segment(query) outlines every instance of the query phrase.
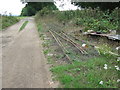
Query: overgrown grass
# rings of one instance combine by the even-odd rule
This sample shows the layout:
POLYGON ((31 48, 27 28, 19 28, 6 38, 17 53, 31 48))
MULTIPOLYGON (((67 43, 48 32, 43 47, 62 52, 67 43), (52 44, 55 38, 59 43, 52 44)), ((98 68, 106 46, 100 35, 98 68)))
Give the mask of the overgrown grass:
POLYGON ((17 19, 20 20, 26 18, 26 16, 18 16, 17 19))
MULTIPOLYGON (((61 86, 59 87, 66 88, 118 88, 119 82, 118 83, 119 78, 118 75, 120 74, 119 70, 116 69, 116 66, 118 66, 119 61, 117 61, 117 56, 115 55, 110 55, 112 54, 108 52, 112 52, 112 49, 106 45, 101 45, 103 46, 99 46, 98 45, 99 49, 97 48, 99 55, 95 57, 91 58, 87 58, 87 60, 80 60, 79 58, 83 56, 79 55, 78 56, 73 53, 73 52, 69 50, 70 54, 70 57, 73 59, 75 59, 72 64, 55 65, 56 62, 54 61, 52 56, 47 56, 50 52, 51 54, 52 48, 48 48, 44 50, 44 54, 46 55, 48 60, 48 63, 53 64, 53 66, 50 70, 52 71, 55 76, 55 78, 54 79, 59 81, 61 84, 61 86), (105 65, 107 65, 107 68, 105 68, 105 65), (76 59, 78 58, 78 60, 76 59), (104 83, 101 83, 102 82, 104 83)), ((43 45, 45 48, 50 46, 50 42, 51 43, 49 40, 44 40, 45 43, 43 45)), ((57 60, 58 59, 60 59, 65 56, 63 55, 56 55, 57 60)), ((42 31, 43 32, 41 29, 40 32, 42 31)), ((89 54, 91 54, 90 52, 89 54)))
POLYGON ((119 84, 119 82, 117 82, 118 78, 118 73, 120 72, 116 70, 115 66, 119 64, 118 63, 115 58, 109 58, 101 56, 99 57, 93 58, 86 61, 74 61, 73 64, 70 64, 58 66, 51 68, 51 71, 56 75, 56 79, 59 80, 62 85, 62 87, 67 88, 117 88, 119 84), (105 63, 106 64, 108 65, 108 69, 105 70, 104 67, 105 63), (103 81, 103 84, 100 84, 101 81, 103 81))
POLYGON ((106 12, 101 11, 99 8, 93 9, 90 8, 82 10, 66 11, 49 11, 49 9, 41 10, 41 11, 37 13, 36 18, 38 18, 42 16, 44 17, 44 16, 49 15, 54 15, 52 16, 56 17, 56 19, 62 23, 63 23, 63 22, 68 24, 68 23, 72 21, 72 24, 75 25, 79 26, 84 27, 84 31, 90 30, 94 30, 95 32, 108 33, 109 33, 110 30, 117 30, 118 28, 119 22, 118 24, 119 16, 118 18, 118 13, 120 10, 120 9, 116 8, 117 9, 114 9, 110 14, 109 11, 104 11, 106 12), (44 15, 43 15, 43 11, 44 11, 44 15))
POLYGON ((24 29, 28 22, 29 21, 25 21, 22 25, 19 30, 20 31, 24 29))
POLYGON ((38 32, 42 32, 43 28, 42 30, 42 26, 40 22, 37 26, 38 28, 38 32))
POLYGON ((120 9, 117 9, 117 8, 110 13, 109 12, 109 11, 104 12, 102 11, 98 8, 94 9, 94 10, 90 8, 83 10, 69 11, 59 12, 59 14, 57 14, 57 16, 58 20, 63 21, 68 23, 68 22, 72 20, 73 22, 73 24, 75 24, 79 26, 85 27, 85 31, 89 30, 93 29, 91 30, 98 31, 104 33, 108 33, 110 29, 111 30, 117 30, 118 28, 119 23, 118 22, 118 13, 120 9))
POLYGON ((18 21, 17 17, 13 16, 3 16, 1 17, 2 19, 2 29, 4 29, 18 22, 19 20, 18 21))
MULTIPOLYGON (((80 60, 80 58, 84 56, 80 55, 76 55, 73 51, 69 50, 70 54, 70 58, 75 59, 71 62, 73 62, 73 64, 65 64, 55 65, 57 62, 53 60, 53 57, 49 56, 47 56, 48 62, 53 66, 50 70, 52 71, 55 76, 55 79, 59 81, 61 85, 60 86, 60 87, 65 88, 118 88, 119 86, 120 81, 118 75, 120 74, 119 70, 120 70, 118 65, 120 61, 117 61, 117 55, 111 54, 112 50, 111 48, 105 45, 100 46, 100 44, 96 49, 99 53, 97 54, 100 54, 91 58, 86 58, 86 60, 80 60)), ((88 29, 90 29, 91 25, 94 21, 94 25, 93 23, 92 27, 95 27, 96 23, 99 22, 104 22, 103 27, 106 22, 107 24, 105 30, 108 32, 109 29, 112 29, 110 25, 113 23, 115 24, 117 20, 117 18, 112 17, 113 20, 114 18, 113 22, 112 22, 107 18, 111 16, 107 16, 107 11, 105 15, 104 14, 103 16, 104 12, 99 12, 99 9, 98 11, 93 11, 94 13, 91 13, 91 11, 87 11, 87 13, 85 14, 86 11, 75 11, 58 12, 54 12, 55 17, 56 16, 57 20, 60 20, 60 22, 68 22, 72 20, 75 21, 73 24, 79 25, 83 26, 83 24, 87 26, 85 27, 88 29), (82 24, 76 24, 76 18, 81 20, 77 20, 82 24), (89 17, 90 15, 96 15, 93 19, 93 17, 89 17), (73 15, 70 15, 70 12, 73 14, 73 12, 75 12, 75 14, 73 15), (63 17, 57 17, 58 16, 62 16, 63 14, 63 17), (101 19, 98 17, 101 16, 101 19), (98 12, 100 13, 95 13, 97 12, 98 12), (81 19, 82 17, 84 19, 81 19), (109 25, 110 27, 110 28, 108 27, 109 25), (85 21, 83 20, 86 19, 85 21), (88 16, 89 18, 87 18, 88 16), (107 27, 107 31, 106 29, 107 27), (77 16, 74 16, 75 15, 77 16), (104 16, 106 17, 103 17, 104 16), (111 24, 108 24, 109 23, 111 24)), ((45 50, 44 53, 46 55, 50 53, 52 48, 49 48, 45 50)), ((40 33, 42 32, 43 34, 43 28, 40 27, 42 27, 40 23, 38 26, 38 28, 40 33)), ((47 43, 50 41, 45 41, 47 42, 42 45, 45 47, 49 47, 51 46, 47 43)), ((58 59, 60 59, 65 56, 63 55, 56 55, 55 57, 58 59)), ((37 15, 37 20, 42 16, 37 15)), ((102 32, 104 32, 104 29, 102 29, 102 32)), ((87 53, 92 55, 91 51, 90 53, 87 53)), ((97 30, 96 28, 96 31, 98 31, 101 29, 97 30)), ((116 13, 113 15, 114 16, 116 13)), ((99 27, 98 25, 97 27, 99 27)))
MULTIPOLYGON (((84 61, 82 60, 75 60, 74 59, 73 64, 68 64, 56 66, 52 67, 51 70, 54 74, 56 76, 56 80, 59 80, 62 85, 61 87, 68 88, 118 88, 119 86, 119 77, 118 75, 120 74, 119 69, 120 71, 118 64, 119 66, 119 61, 117 61, 117 56, 107 52, 111 52, 111 51, 110 47, 105 46, 107 45, 101 45, 103 46, 99 46, 99 50, 98 50, 100 55, 92 58, 90 58, 84 61), (99 83, 102 82, 104 83, 99 83)), ((71 52, 71 56, 74 56, 74 52, 73 55, 71 52)))

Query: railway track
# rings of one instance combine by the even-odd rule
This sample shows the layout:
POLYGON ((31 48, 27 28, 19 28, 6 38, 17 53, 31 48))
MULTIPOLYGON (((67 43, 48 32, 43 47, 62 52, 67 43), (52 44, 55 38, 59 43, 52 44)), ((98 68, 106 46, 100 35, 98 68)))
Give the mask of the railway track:
MULTIPOLYGON (((70 39, 69 37, 71 37, 72 40, 71 41, 75 43, 75 40, 78 40, 79 41, 87 44, 94 47, 96 45, 94 44, 93 44, 84 40, 76 38, 76 37, 70 34, 69 35, 62 30, 61 29, 65 28, 63 27, 58 25, 54 23, 55 24, 50 24, 48 25, 52 27, 49 28, 54 29, 54 31, 58 32, 57 31, 60 33, 64 34, 64 35, 70 39), (53 28, 57 28, 57 30, 56 30, 53 28), (58 27, 59 27, 59 28, 58 29, 58 27)), ((79 44, 78 45, 79 47, 79 44)), ((87 52, 86 51, 86 53, 87 53, 87 52)))
POLYGON ((69 61, 71 63, 72 59, 70 58, 70 56, 69 56, 69 52, 66 47, 64 46, 64 44, 63 44, 64 42, 62 40, 67 41, 65 43, 69 43, 69 44, 72 44, 70 45, 72 47, 76 48, 76 50, 78 50, 81 54, 86 55, 88 54, 87 51, 83 49, 79 44, 74 41, 68 36, 64 32, 60 32, 59 33, 53 30, 49 30, 50 33, 57 43, 61 48, 65 56, 66 56, 66 57, 69 61), (71 45, 72 45, 72 46, 71 45))
POLYGON ((88 45, 92 46, 93 47, 97 46, 96 45, 92 43, 86 41, 79 38, 77 38, 73 35, 69 34, 70 35, 66 34, 67 35, 71 37, 75 40, 85 43, 88 45))
POLYGON ((67 51, 67 50, 62 43, 59 38, 58 39, 50 29, 49 31, 51 34, 53 38, 54 38, 57 43, 61 48, 64 54, 69 61, 70 64, 71 62, 71 60, 67 53, 69 53, 69 51, 67 51))
POLYGON ((81 61, 88 60, 90 58, 92 58, 98 56, 98 52, 97 51, 94 47, 94 45, 93 45, 88 42, 88 43, 85 41, 81 39, 82 40, 76 40, 74 36, 73 38, 73 35, 65 33, 63 30, 64 30, 64 26, 62 29, 61 25, 59 28, 59 25, 53 24, 47 24, 47 32, 48 30, 51 38, 52 35, 52 39, 53 37, 55 41, 59 46, 63 53, 63 54, 66 58, 69 63, 72 63, 73 60, 81 61), (88 48, 85 48, 81 45, 86 44, 88 45, 88 48))
POLYGON ((83 39, 79 37, 80 38, 76 38, 74 34, 69 33, 69 34, 65 32, 64 31, 64 27, 62 27, 56 24, 52 23, 49 24, 49 22, 46 27, 47 27, 47 31, 49 31, 50 37, 52 36, 55 40, 56 42, 59 46, 62 51, 62 52, 66 59, 65 60, 67 59, 68 62, 72 64, 72 61, 75 60, 81 60, 79 61, 89 60, 91 58, 98 57, 99 55, 99 53, 95 47, 96 46, 98 45, 96 43, 92 43, 89 41, 83 40, 83 39), (83 48, 82 45, 84 44, 88 45, 88 48, 83 48), (67 45, 67 46, 65 45, 66 43, 67 45))
POLYGON ((70 43, 75 47, 83 54, 88 54, 87 51, 86 51, 83 49, 82 48, 79 44, 75 42, 64 33, 63 32, 59 33, 58 33, 54 31, 53 30, 54 33, 66 41, 70 43))

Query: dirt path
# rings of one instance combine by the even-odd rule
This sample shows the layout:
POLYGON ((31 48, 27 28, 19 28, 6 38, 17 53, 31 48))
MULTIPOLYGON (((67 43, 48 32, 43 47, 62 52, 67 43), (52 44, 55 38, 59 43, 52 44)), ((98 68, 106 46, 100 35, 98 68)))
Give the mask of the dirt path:
POLYGON ((39 40, 39 36, 35 26, 35 23, 33 18, 27 18, 14 25, 3 32, 3 50, 2 55, 3 53, 2 63, 3 67, 2 65, 2 87, 5 88, 46 88, 53 87, 53 85, 51 85, 50 86, 49 81, 51 81, 50 74, 48 67, 47 62, 44 56, 42 49, 42 41, 39 40), (20 32, 18 32, 19 29, 22 24, 25 20, 27 20, 29 21, 25 29, 20 32))

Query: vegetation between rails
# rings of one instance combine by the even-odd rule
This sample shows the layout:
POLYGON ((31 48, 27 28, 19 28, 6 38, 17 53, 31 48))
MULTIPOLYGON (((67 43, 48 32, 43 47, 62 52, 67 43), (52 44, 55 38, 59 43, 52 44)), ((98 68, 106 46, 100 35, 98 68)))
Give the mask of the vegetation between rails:
MULTIPOLYGON (((51 46, 54 42, 53 38, 49 39, 46 38, 51 38, 46 35, 47 29, 46 31, 44 25, 39 24, 38 27, 40 28, 38 28, 40 35, 40 37, 44 40, 43 47, 47 49, 44 50, 44 54, 45 54, 47 58, 49 63, 52 64, 51 70, 55 76, 55 78, 54 79, 59 81, 62 84, 58 87, 71 88, 107 88, 117 88, 119 84, 119 77, 118 79, 119 71, 120 70, 118 64, 119 64, 119 60, 118 60, 116 55, 110 53, 108 52, 112 52, 112 51, 109 46, 104 45, 96 47, 96 50, 98 50, 99 54, 98 56, 91 58, 86 58, 86 60, 82 60, 82 58, 83 56, 79 54, 76 55, 73 51, 69 50, 69 54, 68 54, 72 60, 72 64, 57 64, 56 66, 56 62, 65 57, 62 53, 55 55, 54 54, 52 55, 53 52, 57 52, 51 46), (55 57, 56 59, 56 60, 54 59, 55 57)), ((91 54, 90 52, 89 54, 91 54)))
POLYGON ((17 17, 13 16, 5 16, 7 15, 3 16, 5 15, 1 16, 2 22, 2 29, 4 29, 18 22, 19 20, 18 21, 17 17))
MULTIPOLYGON (((80 10, 73 11, 69 11, 59 12, 59 11, 49 12, 49 9, 48 10, 45 8, 36 15, 36 19, 38 24, 38 29, 40 33, 40 37, 44 40, 43 47, 45 47, 44 54, 45 54, 47 58, 49 63, 52 64, 51 70, 55 76, 55 78, 54 79, 59 81, 61 85, 58 87, 71 88, 118 88, 119 86, 120 80, 118 75, 120 74, 120 70, 119 66, 120 58, 116 58, 120 56, 115 54, 114 54, 112 49, 108 46, 104 44, 105 45, 98 45, 94 47, 94 49, 99 53, 94 52, 93 48, 90 48, 93 49, 87 53, 93 57, 83 58, 86 57, 86 56, 79 54, 74 53, 72 49, 68 48, 69 53, 67 53, 70 57, 72 60, 72 64, 64 63, 57 63, 61 61, 60 60, 64 59, 65 55, 62 53, 58 53, 56 49, 53 48, 53 44, 56 47, 55 40, 48 35, 49 28, 57 31, 60 32, 55 26, 54 29, 50 27, 46 28, 49 25, 50 21, 53 25, 53 21, 44 19, 49 16, 49 20, 53 15, 57 18, 54 20, 58 20, 60 25, 63 24, 66 29, 71 25, 77 26, 84 27, 84 32, 92 28, 90 28, 91 26, 94 31, 98 31, 104 33, 109 33, 109 30, 116 29, 117 29, 118 22, 117 21, 118 19, 111 16, 118 15, 115 13, 117 10, 117 9, 112 12, 111 14, 107 14, 107 12, 103 12, 99 10, 97 11, 90 9, 79 11, 80 10), (94 56, 94 53, 99 54, 96 56, 94 56), (92 13, 88 10, 92 10, 94 13, 92 13), (98 26, 95 24, 98 23, 98 26), (95 13, 97 12, 99 12, 100 13, 95 13), (116 22, 117 25, 115 25, 116 22), (41 25, 42 22, 42 27, 41 25), (112 25, 113 23, 113 26, 110 25, 112 25), (40 19, 40 23, 39 21, 40 19), (102 27, 101 25, 102 23, 102 27)), ((68 46, 65 42, 64 45, 65 46, 69 47, 68 46)), ((81 44, 81 41, 75 41, 78 42, 81 44)), ((62 27, 61 30, 62 32, 62 27)))
POLYGON ((20 31, 24 29, 28 22, 29 21, 25 21, 22 25, 19 30, 20 31))

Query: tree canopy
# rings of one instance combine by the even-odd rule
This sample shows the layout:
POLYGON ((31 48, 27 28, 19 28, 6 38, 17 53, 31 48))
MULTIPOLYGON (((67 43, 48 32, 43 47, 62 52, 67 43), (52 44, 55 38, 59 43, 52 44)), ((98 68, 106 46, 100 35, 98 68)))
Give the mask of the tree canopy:
POLYGON ((35 15, 38 11, 43 9, 45 7, 50 7, 48 8, 53 10, 57 9, 53 2, 28 2, 24 8, 22 9, 21 16, 30 16, 35 15))
POLYGON ((75 5, 77 5, 83 8, 88 8, 89 7, 93 8, 93 9, 98 7, 102 10, 104 11, 108 10, 112 10, 116 8, 116 7, 120 7, 119 3, 117 2, 75 2, 75 5))

